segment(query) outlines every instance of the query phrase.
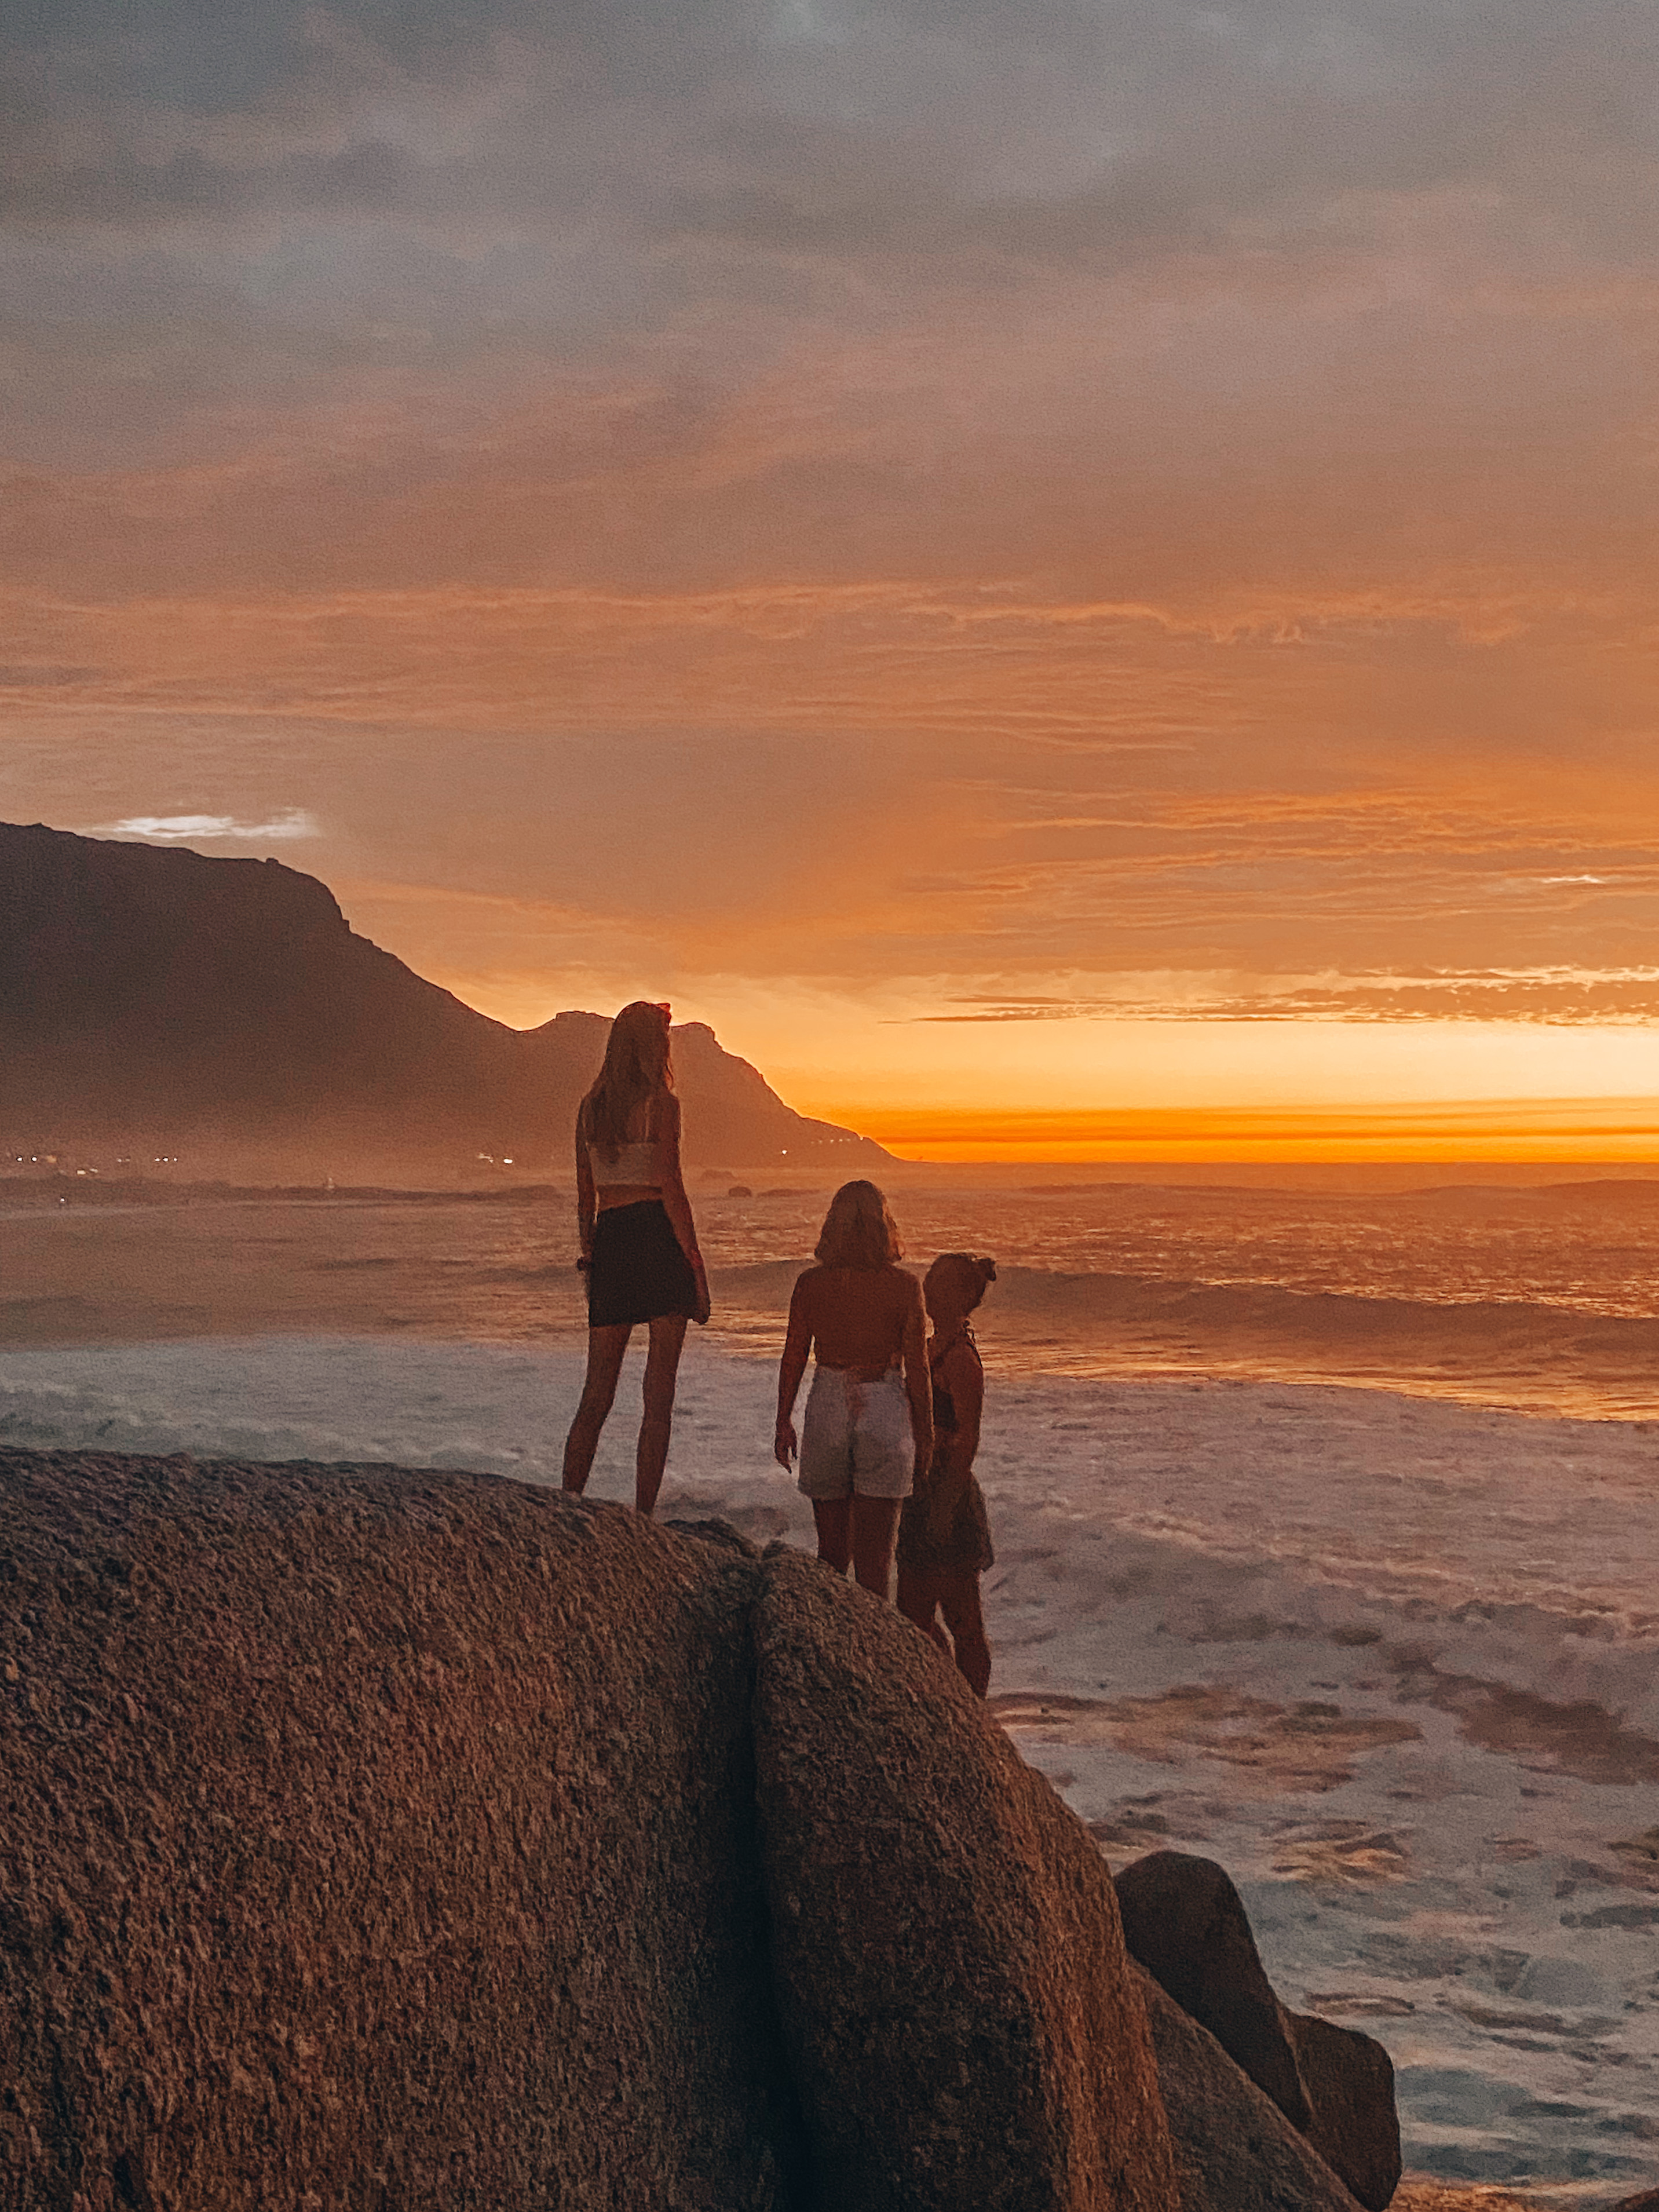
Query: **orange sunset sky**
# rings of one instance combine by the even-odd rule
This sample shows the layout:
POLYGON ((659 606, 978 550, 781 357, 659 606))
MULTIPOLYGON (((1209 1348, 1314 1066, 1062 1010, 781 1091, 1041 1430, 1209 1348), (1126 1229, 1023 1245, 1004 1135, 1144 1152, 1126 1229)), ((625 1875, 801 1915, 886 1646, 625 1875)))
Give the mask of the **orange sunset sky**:
POLYGON ((713 1025, 797 1105, 931 1157, 1648 1158, 1659 1140, 1659 614, 1655 609, 1659 66, 1647 0, 406 0, 24 2, 8 12, 0 556, 0 816, 282 860, 328 881, 356 927, 483 1010, 520 1025, 645 994, 713 1025))

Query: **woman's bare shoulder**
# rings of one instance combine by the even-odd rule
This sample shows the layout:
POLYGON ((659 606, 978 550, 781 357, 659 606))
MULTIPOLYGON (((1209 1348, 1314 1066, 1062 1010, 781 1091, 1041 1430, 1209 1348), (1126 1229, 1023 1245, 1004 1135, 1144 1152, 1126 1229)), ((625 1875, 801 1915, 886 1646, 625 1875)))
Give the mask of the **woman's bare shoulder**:
POLYGON ((635 1106, 630 1117, 629 1129, 638 1129, 640 1140, 653 1144, 678 1141, 681 1134, 680 1103, 676 1093, 665 1090, 651 1095, 641 1108, 635 1106))
POLYGON ((935 1361, 936 1370, 943 1375, 976 1379, 982 1377, 982 1364, 975 1344, 967 1335, 958 1335, 935 1361))

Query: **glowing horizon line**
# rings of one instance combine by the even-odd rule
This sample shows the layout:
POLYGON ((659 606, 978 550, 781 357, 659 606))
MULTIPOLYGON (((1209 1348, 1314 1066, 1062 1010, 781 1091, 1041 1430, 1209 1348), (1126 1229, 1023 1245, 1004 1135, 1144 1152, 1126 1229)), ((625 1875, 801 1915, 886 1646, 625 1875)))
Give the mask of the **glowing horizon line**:
POLYGON ((906 1160, 951 1163, 1229 1162, 1457 1161, 1539 1164, 1659 1159, 1659 1097, 1422 1103, 1389 1107, 1249 1109, 1181 1107, 1068 1110, 901 1108, 858 1110, 814 1103, 813 1113, 854 1128, 906 1160))

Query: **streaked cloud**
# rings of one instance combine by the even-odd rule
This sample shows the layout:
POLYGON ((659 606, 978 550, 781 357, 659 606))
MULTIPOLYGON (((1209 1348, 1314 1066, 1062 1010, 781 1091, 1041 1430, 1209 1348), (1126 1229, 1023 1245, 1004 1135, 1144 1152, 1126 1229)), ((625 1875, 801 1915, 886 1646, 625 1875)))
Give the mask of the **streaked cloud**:
POLYGON ((319 823, 304 810, 291 808, 264 822, 241 822, 226 815, 188 814, 162 817, 137 815, 101 826, 94 834, 162 842, 210 843, 223 841, 274 842, 314 838, 321 834, 319 823))
POLYGON ((0 691, 15 691, 23 693, 58 691, 98 682, 102 672, 94 668, 33 664, 0 665, 0 691))
POLYGON ((1418 975, 1216 977, 1196 975, 1177 978, 1121 978, 1118 989, 1092 996, 964 994, 939 1011, 909 1016, 910 1020, 946 1024, 1098 1021, 1291 1021, 1413 1023, 1492 1018, 1557 1025, 1659 1025, 1659 967, 1596 972, 1580 969, 1436 972, 1418 975))

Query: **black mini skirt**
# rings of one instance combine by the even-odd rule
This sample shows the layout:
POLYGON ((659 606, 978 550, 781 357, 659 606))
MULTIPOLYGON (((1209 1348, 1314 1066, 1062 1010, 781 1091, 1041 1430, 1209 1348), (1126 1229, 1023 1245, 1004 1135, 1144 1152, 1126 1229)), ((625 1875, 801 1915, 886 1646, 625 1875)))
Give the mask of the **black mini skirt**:
POLYGON ((588 1281, 589 1327, 631 1325, 672 1315, 694 1316, 697 1304, 697 1284, 661 1200, 652 1200, 600 1210, 595 1218, 588 1281))
POLYGON ((995 1563, 984 1497, 977 1479, 970 1474, 945 1537, 936 1540, 928 1530, 927 1516, 933 1488, 941 1470, 938 1454, 926 1477, 916 1480, 912 1495, 904 1500, 896 1547, 898 1565, 924 1574, 982 1573, 995 1563))

